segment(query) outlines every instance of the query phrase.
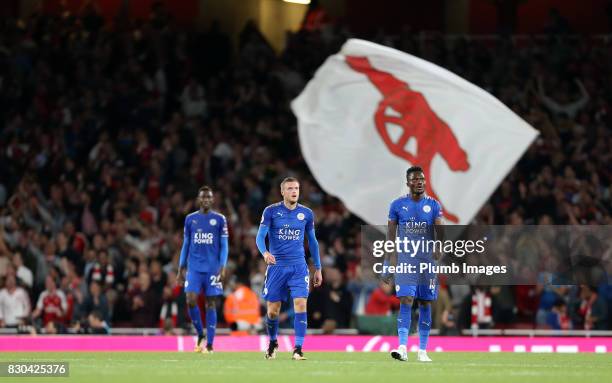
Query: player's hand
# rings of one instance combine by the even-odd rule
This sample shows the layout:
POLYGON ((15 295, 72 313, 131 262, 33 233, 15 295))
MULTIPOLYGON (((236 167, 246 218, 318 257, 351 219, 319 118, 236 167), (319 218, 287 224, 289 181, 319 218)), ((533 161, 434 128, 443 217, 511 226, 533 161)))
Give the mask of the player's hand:
POLYGON ((321 270, 319 269, 320 270, 316 270, 313 277, 313 283, 314 287, 318 287, 322 285, 323 279, 321 270))
POLYGON ((185 274, 186 270, 184 267, 180 267, 177 274, 176 281, 177 285, 183 287, 185 282, 185 274))
POLYGON ((264 254, 264 259, 267 265, 272 265, 276 263, 275 257, 268 251, 267 250, 264 254))
POLYGON ((224 281, 225 281, 226 272, 226 268, 224 267, 222 267, 219 272, 219 280, 223 282, 224 281))

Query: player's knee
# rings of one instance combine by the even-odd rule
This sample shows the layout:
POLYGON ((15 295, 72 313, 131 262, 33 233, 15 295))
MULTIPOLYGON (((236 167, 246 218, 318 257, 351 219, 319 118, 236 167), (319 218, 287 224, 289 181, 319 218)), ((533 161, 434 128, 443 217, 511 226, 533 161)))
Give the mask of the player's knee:
POLYGON ((400 297, 400 303, 406 305, 412 305, 414 301, 414 297, 410 296, 400 297))
POLYGON ((280 313, 279 310, 272 309, 268 308, 267 315, 268 318, 272 320, 274 320, 278 318, 280 313))
POLYGON ((197 296, 194 296, 196 295, 192 293, 188 293, 186 297, 187 305, 191 308, 195 307, 197 303, 197 296))
POLYGON ((420 307, 424 307, 431 306, 431 301, 419 301, 419 305, 420 307))
POLYGON ((207 309, 216 309, 217 305, 217 297, 207 297, 206 306, 207 309))
POLYGON ((268 304, 267 310, 267 314, 268 318, 273 319, 277 319, 280 314, 280 309, 281 307, 280 302, 277 304, 268 304))
POLYGON ((296 313, 299 312, 306 312, 307 308, 307 300, 304 298, 297 298, 295 299, 294 300, 294 310, 296 313))

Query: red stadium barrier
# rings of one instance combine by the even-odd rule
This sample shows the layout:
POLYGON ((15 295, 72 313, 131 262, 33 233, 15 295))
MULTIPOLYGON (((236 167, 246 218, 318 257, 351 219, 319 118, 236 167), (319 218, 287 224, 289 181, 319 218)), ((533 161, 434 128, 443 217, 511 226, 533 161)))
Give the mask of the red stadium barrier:
MULTIPOLYGON (((67 351, 192 351, 194 344, 194 338, 186 336, 4 336, 0 338, 0 352, 67 351)), ((445 352, 461 351, 476 352, 554 352, 567 353, 590 352, 603 353, 612 352, 612 337, 587 338, 569 337, 430 337, 429 346, 430 351, 445 352)), ((306 337, 305 348, 310 351, 385 352, 396 345, 398 338, 389 336, 336 336, 315 335, 306 337)), ((246 336, 242 337, 218 336, 215 340, 215 351, 262 351, 267 345, 267 336, 246 336)), ((293 336, 279 336, 280 351, 291 351, 293 343, 293 336)), ((410 337, 409 343, 415 352, 418 340, 414 337, 410 337)))

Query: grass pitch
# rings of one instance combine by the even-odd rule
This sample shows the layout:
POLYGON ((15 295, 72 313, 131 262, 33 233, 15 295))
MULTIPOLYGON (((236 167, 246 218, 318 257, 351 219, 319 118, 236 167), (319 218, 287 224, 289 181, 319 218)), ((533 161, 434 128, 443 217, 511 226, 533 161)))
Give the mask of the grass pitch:
POLYGON ((7 362, 46 361, 67 361, 70 365, 70 378, 0 378, 0 382, 79 382, 177 383, 182 382, 205 383, 221 382, 226 383, 237 383, 362 382, 378 383, 407 382, 425 383, 478 382, 494 383, 499 382, 573 382, 612 382, 612 354, 550 354, 514 353, 430 353, 433 363, 427 364, 416 362, 416 353, 410 353, 408 362, 401 362, 391 359, 388 353, 366 353, 306 352, 307 361, 292 361, 288 352, 279 353, 276 360, 265 361, 262 353, 216 353, 212 355, 189 353, 166 353, 96 352, 92 353, 0 353, 0 361, 7 362))

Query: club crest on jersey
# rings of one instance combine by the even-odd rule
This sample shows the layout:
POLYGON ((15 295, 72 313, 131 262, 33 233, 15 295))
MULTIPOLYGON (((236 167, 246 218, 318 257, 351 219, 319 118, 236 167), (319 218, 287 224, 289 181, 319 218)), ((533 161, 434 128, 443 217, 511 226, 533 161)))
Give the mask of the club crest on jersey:
POLYGON ((305 216, 303 213, 298 213, 297 215, 297 219, 301 221, 302 220, 304 220, 305 216))
POLYGON ((431 212, 432 208, 431 210, 431 206, 427 205, 425 205, 423 206, 423 210, 426 214, 427 213, 431 212))
POLYGON ((215 226, 217 224, 217 220, 213 218, 211 219, 210 219, 209 223, 211 226, 215 226))

